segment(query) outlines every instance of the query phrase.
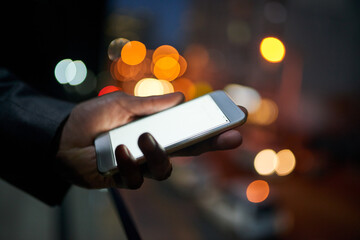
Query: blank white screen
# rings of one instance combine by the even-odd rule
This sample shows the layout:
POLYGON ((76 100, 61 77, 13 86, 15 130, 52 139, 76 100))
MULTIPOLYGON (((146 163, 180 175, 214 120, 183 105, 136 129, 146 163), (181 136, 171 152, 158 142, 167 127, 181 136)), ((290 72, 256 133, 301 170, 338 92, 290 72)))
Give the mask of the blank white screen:
POLYGON ((110 131, 110 137, 113 150, 118 146, 122 144, 126 145, 132 154, 136 159, 142 157, 143 155, 137 143, 140 135, 146 132, 151 133, 161 146, 165 148, 173 144, 195 136, 230 122, 228 119, 209 95, 203 96, 170 109, 164 111, 130 123, 122 127, 110 131))

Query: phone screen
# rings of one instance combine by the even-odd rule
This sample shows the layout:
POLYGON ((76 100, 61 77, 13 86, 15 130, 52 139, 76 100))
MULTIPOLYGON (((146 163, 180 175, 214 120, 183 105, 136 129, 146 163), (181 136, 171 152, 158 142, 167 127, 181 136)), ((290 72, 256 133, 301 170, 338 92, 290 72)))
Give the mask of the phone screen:
POLYGON ((117 146, 122 144, 126 145, 132 154, 136 159, 143 156, 142 152, 138 146, 137 142, 140 135, 147 132, 153 135, 160 145, 166 149, 167 147, 177 143, 201 134, 210 130, 229 123, 228 119, 214 101, 211 96, 206 95, 191 101, 133 122, 118 128, 110 131, 110 138, 113 152, 117 146))

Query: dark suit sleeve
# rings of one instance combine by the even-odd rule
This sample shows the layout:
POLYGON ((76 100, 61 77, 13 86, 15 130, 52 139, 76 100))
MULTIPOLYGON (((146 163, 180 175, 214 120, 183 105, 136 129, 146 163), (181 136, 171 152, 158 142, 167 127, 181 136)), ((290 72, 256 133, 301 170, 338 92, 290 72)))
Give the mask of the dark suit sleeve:
POLYGON ((0 177, 8 182, 46 203, 50 205, 55 205, 60 204, 70 185, 61 178, 54 166, 55 156, 57 149, 62 124, 70 113, 73 107, 73 104, 46 96, 39 93, 21 81, 18 80, 5 70, 0 68, 0 173, 0 177))

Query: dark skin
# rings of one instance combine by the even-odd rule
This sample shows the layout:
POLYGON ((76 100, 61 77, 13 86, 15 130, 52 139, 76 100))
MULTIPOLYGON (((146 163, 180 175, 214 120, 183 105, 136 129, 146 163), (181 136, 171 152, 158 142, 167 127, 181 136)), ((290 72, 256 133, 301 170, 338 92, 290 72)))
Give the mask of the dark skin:
MULTIPOLYGON (((97 170, 95 148, 93 144, 95 138, 102 133, 130 122, 140 117, 155 113, 184 102, 184 96, 180 93, 174 93, 160 96, 142 97, 137 97, 128 95, 122 92, 114 92, 79 104, 73 109, 62 130, 57 158, 57 163, 63 177, 72 184, 87 188, 105 188, 114 187, 136 189, 142 185, 145 177, 161 181, 166 179, 171 175, 172 167, 169 157, 164 150, 149 133, 144 133, 139 137, 138 144, 144 155, 146 163, 141 165, 135 161, 128 149, 123 145, 118 146, 115 152, 118 169, 117 173, 111 176, 102 176, 97 170)), ((242 140, 241 134, 236 130, 229 130, 217 136, 182 150, 176 152, 176 156, 191 156, 210 151, 232 149, 237 147, 241 144, 242 140)))

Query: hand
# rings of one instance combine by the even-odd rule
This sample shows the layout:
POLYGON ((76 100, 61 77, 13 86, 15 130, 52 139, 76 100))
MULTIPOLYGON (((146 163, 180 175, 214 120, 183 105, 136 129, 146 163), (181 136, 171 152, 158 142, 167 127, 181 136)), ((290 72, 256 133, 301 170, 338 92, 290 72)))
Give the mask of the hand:
MULTIPOLYGON (((138 143, 146 159, 146 164, 140 165, 134 161, 132 156, 126 147, 122 145, 118 146, 115 152, 119 172, 111 176, 102 176, 97 170, 95 148, 93 144, 94 140, 99 134, 130 122, 139 117, 157 112, 181 103, 185 99, 181 93, 176 93, 159 96, 145 97, 134 97, 121 92, 114 92, 82 103, 76 106, 71 113, 62 130, 57 158, 57 162, 59 170, 63 177, 70 182, 77 185, 88 188, 103 188, 112 187, 137 188, 141 186, 144 176, 158 180, 163 180, 170 176, 172 168, 171 164, 167 155, 162 148, 150 134, 144 134, 140 136, 138 143)), ((217 137, 207 141, 208 144, 202 143, 197 150, 196 154, 211 150, 233 148, 241 144, 241 135, 236 131, 231 130, 217 137)), ((182 151, 181 155, 186 155, 196 153, 193 148, 188 152, 182 151)))

